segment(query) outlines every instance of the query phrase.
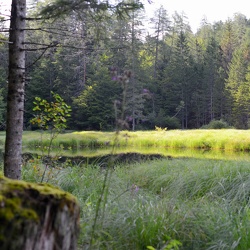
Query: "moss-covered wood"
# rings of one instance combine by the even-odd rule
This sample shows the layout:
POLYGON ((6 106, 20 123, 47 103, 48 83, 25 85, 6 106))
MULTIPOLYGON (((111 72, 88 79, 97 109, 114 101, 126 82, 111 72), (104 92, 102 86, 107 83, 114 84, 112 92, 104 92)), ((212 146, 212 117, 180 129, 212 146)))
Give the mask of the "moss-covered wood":
POLYGON ((46 250, 72 250, 76 249, 77 239, 77 235, 79 228, 79 206, 74 196, 71 195, 47 184, 36 184, 11 180, 0 176, 0 249, 3 250, 46 250))

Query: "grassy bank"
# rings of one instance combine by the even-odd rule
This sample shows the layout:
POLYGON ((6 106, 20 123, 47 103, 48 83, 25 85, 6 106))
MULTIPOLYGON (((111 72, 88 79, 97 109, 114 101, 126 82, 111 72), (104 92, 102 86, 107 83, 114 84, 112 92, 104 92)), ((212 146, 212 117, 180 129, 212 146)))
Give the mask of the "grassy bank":
MULTIPOLYGON (((114 166, 111 178, 107 200, 98 217, 94 238, 94 249, 108 249, 125 250, 129 249, 142 250, 150 246, 156 249, 165 249, 164 246, 178 242, 182 243, 181 249, 250 249, 249 235, 250 227, 249 221, 250 217, 249 201, 250 189, 250 170, 248 162, 237 161, 204 160, 190 159, 174 159, 170 160, 159 160, 126 166, 114 166)), ((105 171, 95 167, 66 166, 62 170, 52 170, 47 176, 49 182, 60 187, 76 196, 81 204, 81 233, 79 241, 79 249, 88 249, 95 212, 96 206, 102 187, 105 171)), ((38 181, 42 172, 41 166, 36 162, 30 162, 23 168, 23 178, 29 181, 38 181)))
MULTIPOLYGON (((187 148, 196 149, 232 151, 250 151, 250 131, 246 130, 223 129, 221 130, 181 130, 159 131, 138 131, 134 132, 124 131, 120 132, 117 147, 123 147, 127 146, 132 147, 149 147, 187 149, 187 148)), ((113 146, 114 142, 115 134, 114 132, 106 132, 84 131, 82 132, 75 132, 60 134, 53 142, 53 146, 57 148, 72 149, 77 150, 85 148, 101 148, 113 146)), ((37 132, 31 132, 25 131, 23 138, 24 146, 32 149, 49 145, 50 136, 48 133, 44 133, 42 143, 41 140, 41 133, 37 132)))

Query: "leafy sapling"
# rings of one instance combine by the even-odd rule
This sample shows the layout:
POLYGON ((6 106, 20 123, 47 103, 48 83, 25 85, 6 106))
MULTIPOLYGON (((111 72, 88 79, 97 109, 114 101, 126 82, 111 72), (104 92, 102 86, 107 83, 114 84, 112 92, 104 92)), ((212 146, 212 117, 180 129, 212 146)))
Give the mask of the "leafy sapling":
MULTIPOLYGON (((67 119, 70 115, 71 107, 65 103, 62 97, 58 94, 51 92, 54 100, 55 101, 49 102, 46 100, 39 97, 35 97, 34 106, 33 111, 37 113, 34 118, 30 119, 31 124, 36 125, 40 128, 42 132, 45 131, 49 131, 50 133, 49 143, 47 147, 42 147, 42 154, 44 157, 44 149, 47 149, 47 153, 46 155, 47 159, 51 158, 50 154, 52 149, 52 144, 55 139, 67 126, 67 119)), ((47 162, 45 168, 41 181, 43 182, 45 174, 49 164, 47 162)), ((41 145, 42 143, 42 136, 41 138, 41 145)))

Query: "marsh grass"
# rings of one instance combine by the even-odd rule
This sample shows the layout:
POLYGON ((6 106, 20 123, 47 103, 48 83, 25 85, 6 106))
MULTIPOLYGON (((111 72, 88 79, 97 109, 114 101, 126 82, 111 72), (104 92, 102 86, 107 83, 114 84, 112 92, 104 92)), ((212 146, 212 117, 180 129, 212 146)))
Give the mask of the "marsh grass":
MULTIPOLYGON (((164 249, 164 245, 169 244, 172 239, 182 243, 182 249, 250 249, 249 235, 250 227, 250 211, 249 207, 250 187, 250 175, 249 162, 241 161, 228 161, 184 158, 186 159, 159 160, 146 162, 139 164, 114 166, 112 177, 108 191, 108 198, 105 204, 105 210, 96 226, 93 249, 130 249, 141 250, 151 246, 157 249, 164 249)), ((70 192, 78 198, 81 208, 81 234, 79 240, 79 249, 88 249, 90 242, 93 219, 95 218, 95 212, 97 201, 102 190, 102 185, 105 174, 105 170, 92 165, 84 166, 73 166, 69 164, 55 170, 51 169, 53 177, 46 179, 51 183, 60 187, 66 191, 70 192)), ((32 166, 37 162, 29 162, 23 169, 24 179, 36 181, 37 167, 32 166)))
MULTIPOLYGON (((134 132, 124 131, 120 131, 117 147, 129 147, 170 148, 216 150, 221 150, 230 152, 235 151, 250 151, 250 134, 248 130, 222 129, 220 130, 192 130, 148 131, 138 131, 134 132)), ((56 148, 60 147, 66 149, 73 149, 78 150, 88 148, 108 148, 114 145, 115 132, 106 132, 85 131, 81 132, 61 133, 53 142, 53 147, 56 148)), ((23 138, 24 146, 33 149, 40 146, 41 148, 41 141, 39 136, 39 132, 29 132, 25 131, 23 138)), ((44 139, 42 143, 46 146, 49 142, 49 135, 44 132, 44 139)))

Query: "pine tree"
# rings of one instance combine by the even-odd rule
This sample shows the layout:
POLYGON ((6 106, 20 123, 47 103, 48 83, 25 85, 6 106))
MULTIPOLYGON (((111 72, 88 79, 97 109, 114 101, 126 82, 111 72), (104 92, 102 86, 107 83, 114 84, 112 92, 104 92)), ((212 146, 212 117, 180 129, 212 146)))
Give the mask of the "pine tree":
POLYGON ((24 104, 24 97, 25 73, 25 59, 24 38, 25 32, 26 0, 12 0, 11 17, 9 39, 9 67, 8 86, 7 107, 6 130, 5 150, 4 157, 4 176, 14 179, 21 179, 22 141, 23 122, 24 104))
POLYGON ((229 74, 226 86, 231 98, 232 117, 232 121, 234 125, 238 128, 248 128, 248 97, 247 88, 249 77, 249 75, 247 80, 246 78, 249 62, 249 52, 250 54, 249 46, 246 46, 239 48, 234 52, 233 56, 232 61, 229 66, 229 74))

